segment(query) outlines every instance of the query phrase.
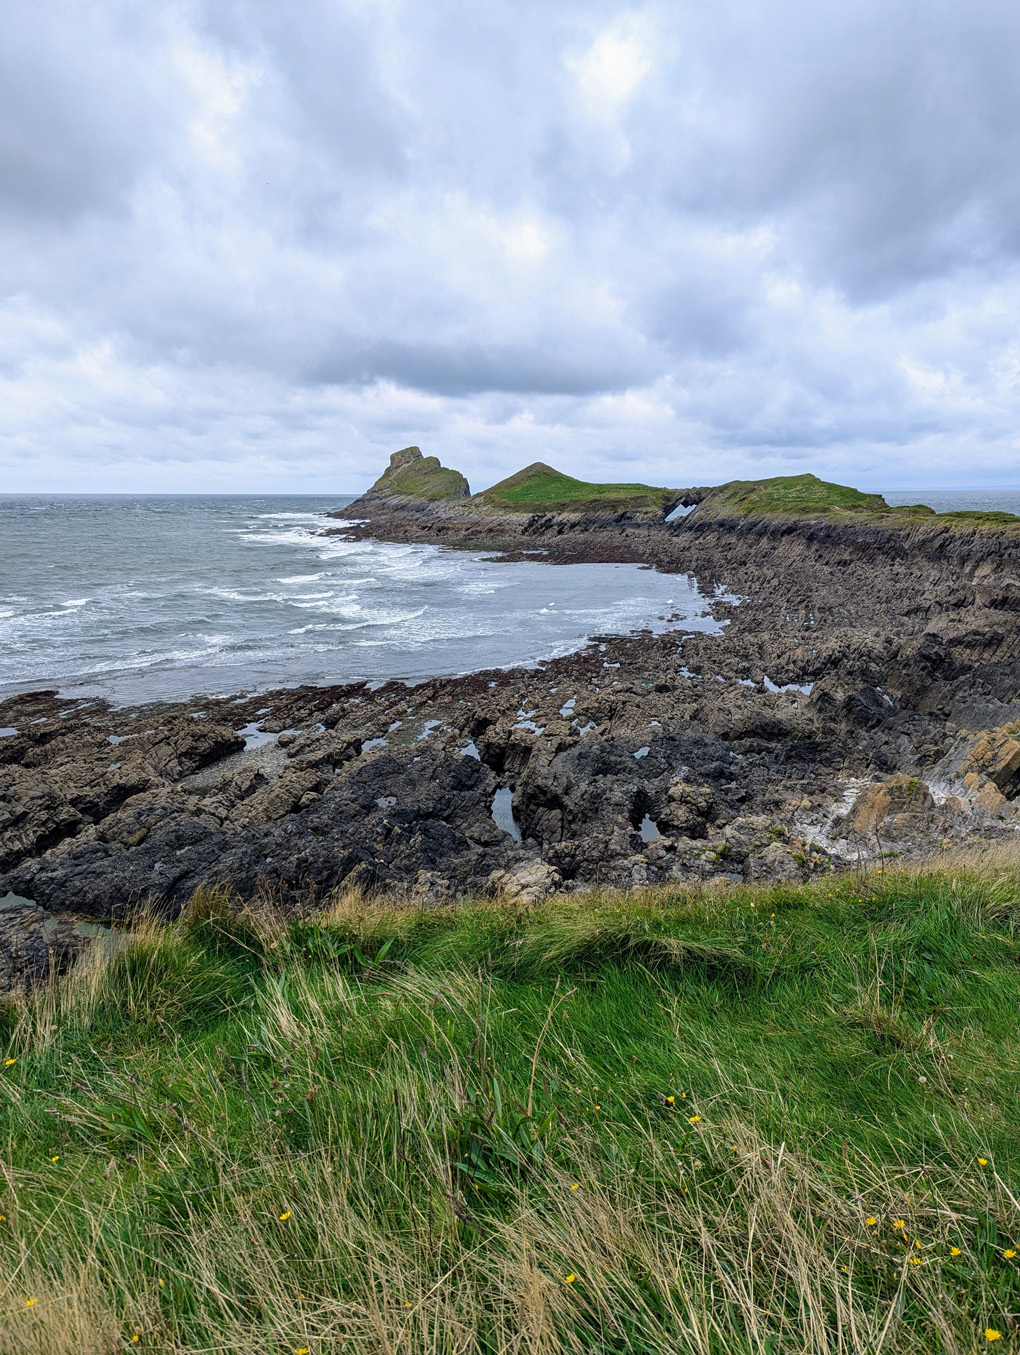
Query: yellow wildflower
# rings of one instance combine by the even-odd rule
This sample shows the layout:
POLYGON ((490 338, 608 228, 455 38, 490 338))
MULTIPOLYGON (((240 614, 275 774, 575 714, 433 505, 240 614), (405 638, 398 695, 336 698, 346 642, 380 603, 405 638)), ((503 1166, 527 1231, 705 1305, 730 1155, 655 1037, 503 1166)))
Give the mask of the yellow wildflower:
POLYGON ((36 1297, 25 1298, 25 1307, 29 1308, 36 1304, 38 1301, 36 1297))
POLYGON ((675 1095, 670 1095, 665 1098, 667 1103, 672 1104, 675 1102, 675 1095))
POLYGON ((292 1215, 291 1210, 287 1210, 278 1216, 279 1221, 286 1221, 290 1219, 292 1215))
POLYGON ((573 1272, 564 1277, 564 1282, 568 1284, 574 1283, 576 1279, 576 1276, 573 1272))
POLYGON ((961 1255, 961 1248, 954 1246, 950 1248, 950 1254, 955 1257, 961 1255))
POLYGON ((865 1221, 866 1227, 874 1227, 876 1224, 876 1218, 873 1216, 868 1216, 865 1221))
POLYGON ((55 1163, 60 1160, 60 1156, 61 1155, 57 1154, 50 1157, 51 1162, 55 1163))
POLYGON ((1002 1333, 998 1329, 986 1328, 984 1334, 986 1341, 991 1342, 1000 1340, 1002 1337, 1002 1333))
POLYGON ((988 1165, 988 1159, 981 1157, 977 1159, 979 1165, 983 1167, 988 1165))
POLYGON ((140 1330, 135 1330, 131 1337, 131 1341, 134 1343, 140 1342, 140 1338, 141 1334, 140 1330))
POLYGON ((309 1355, 309 1348, 305 1346, 306 1347, 294 1348, 294 1355, 309 1355))
POLYGON ((895 1229, 902 1230, 906 1228, 905 1220, 901 1219, 897 1219, 899 1220, 894 1220, 892 1225, 895 1229))
POLYGON ((915 1248, 920 1249, 922 1248, 922 1244, 919 1240, 915 1240, 914 1244, 915 1248))
POLYGON ((909 1264, 915 1266, 923 1264, 923 1258, 918 1257, 914 1256, 909 1258, 909 1264))
POLYGON ((1003 1254, 1006 1259, 1012 1259, 1017 1255, 1016 1250, 1012 1248, 1009 1248, 1004 1250, 1003 1254))
POLYGON ((4 1067, 9 1067, 13 1065, 16 1061, 15 1057, 10 1057, 5 1060, 4 1067))
POLYGON ((694 1124, 702 1120, 700 1115, 695 1114, 689 1118, 689 1123, 694 1124))
POLYGON ((580 1188, 580 1183, 573 1183, 570 1188, 573 1192, 580 1188))

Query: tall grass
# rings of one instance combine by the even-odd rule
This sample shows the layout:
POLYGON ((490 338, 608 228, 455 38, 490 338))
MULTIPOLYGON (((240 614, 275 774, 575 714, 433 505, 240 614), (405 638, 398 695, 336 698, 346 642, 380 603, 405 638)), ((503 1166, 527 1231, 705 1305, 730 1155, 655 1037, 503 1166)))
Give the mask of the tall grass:
POLYGON ((722 1355, 1015 1350, 1020 1310, 1019 1106, 1020 864, 1001 850, 929 870, 826 880, 807 887, 577 896, 532 912, 494 904, 421 911, 345 894, 323 916, 295 920, 237 910, 225 894, 199 895, 180 926, 140 925, 118 950, 94 951, 76 974, 4 1009, 0 1081, 0 1353, 154 1351, 450 1353, 673 1352, 722 1355))

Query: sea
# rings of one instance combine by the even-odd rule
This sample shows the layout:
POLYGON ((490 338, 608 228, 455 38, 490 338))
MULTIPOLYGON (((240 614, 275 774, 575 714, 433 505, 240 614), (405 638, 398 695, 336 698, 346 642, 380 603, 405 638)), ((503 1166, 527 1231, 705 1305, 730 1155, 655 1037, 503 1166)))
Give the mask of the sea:
POLYGON ((593 636, 674 627, 715 632, 721 627, 692 580, 633 565, 496 562, 493 553, 322 536, 342 523, 325 515, 352 502, 352 496, 256 496, 0 495, 0 697, 52 687, 69 696, 100 696, 117 705, 262 690, 285 685, 422 679, 539 662, 578 650, 593 636))
MULTIPOLYGON (((325 516, 350 504, 352 496, 0 495, 0 697, 50 687, 70 696, 99 696, 117 705, 254 691, 286 685, 422 679, 539 662, 570 653, 600 635, 675 629, 718 631, 725 623, 711 618, 708 601, 692 579, 625 564, 501 563, 489 552, 327 537, 321 533, 342 523, 325 516)), ((886 494, 889 503, 927 502, 938 511, 960 508, 1020 510, 1020 491, 899 491, 886 494)))

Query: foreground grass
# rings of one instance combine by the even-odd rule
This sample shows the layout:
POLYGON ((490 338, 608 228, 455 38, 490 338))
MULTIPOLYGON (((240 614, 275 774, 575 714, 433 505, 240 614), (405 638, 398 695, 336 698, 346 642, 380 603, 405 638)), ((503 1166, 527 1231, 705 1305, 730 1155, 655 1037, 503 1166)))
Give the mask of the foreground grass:
POLYGON ((490 906, 404 912, 348 897, 317 921, 239 917, 217 896, 197 897, 185 924, 144 931, 65 982, 3 1012, 4 1059, 0 1061, 0 1352, 328 1352, 726 1352, 967 1352, 1015 1349, 1020 1311, 1020 1079, 1020 861, 1002 854, 924 874, 897 873, 756 891, 666 892, 559 900, 537 913, 490 906))

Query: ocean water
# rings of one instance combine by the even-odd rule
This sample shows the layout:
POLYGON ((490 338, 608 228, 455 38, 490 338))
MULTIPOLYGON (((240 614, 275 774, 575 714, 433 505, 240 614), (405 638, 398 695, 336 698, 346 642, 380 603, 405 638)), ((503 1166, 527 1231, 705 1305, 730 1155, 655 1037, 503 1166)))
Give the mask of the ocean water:
POLYGON ((1020 515, 1020 490, 907 490, 903 491, 885 491, 884 496, 889 505, 898 506, 919 503, 927 504, 938 512, 958 510, 1001 511, 1020 515))
POLYGON ((282 685, 450 675, 553 657, 579 648, 589 636, 682 624, 689 629, 718 630, 693 582, 631 565, 501 564, 484 553, 443 550, 433 546, 344 541, 319 535, 337 524, 323 515, 350 502, 350 497, 270 496, 0 496, 0 696, 49 686, 70 695, 102 695, 119 704, 236 692, 282 685))

